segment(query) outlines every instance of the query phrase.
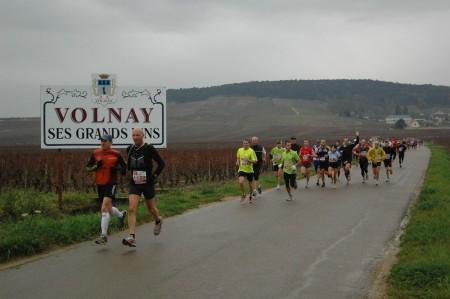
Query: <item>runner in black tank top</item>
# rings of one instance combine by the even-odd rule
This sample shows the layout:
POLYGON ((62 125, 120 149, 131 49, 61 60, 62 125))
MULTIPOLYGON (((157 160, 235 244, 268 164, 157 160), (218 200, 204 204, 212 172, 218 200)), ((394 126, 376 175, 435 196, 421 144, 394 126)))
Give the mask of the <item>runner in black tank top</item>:
POLYGON ((259 182, 259 178, 263 165, 263 164, 266 160, 266 153, 265 148, 261 145, 259 143, 259 138, 255 136, 253 137, 252 138, 252 144, 251 148, 255 151, 257 159, 257 163, 253 164, 254 176, 254 187, 258 189, 253 191, 253 197, 256 198, 257 193, 261 194, 262 192, 262 187, 260 183, 259 182))

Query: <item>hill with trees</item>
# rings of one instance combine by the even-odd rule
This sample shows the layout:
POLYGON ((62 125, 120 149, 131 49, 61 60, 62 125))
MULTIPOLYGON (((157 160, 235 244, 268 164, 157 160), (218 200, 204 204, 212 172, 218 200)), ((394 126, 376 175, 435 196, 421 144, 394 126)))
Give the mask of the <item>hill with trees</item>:
POLYGON ((203 101, 215 96, 230 97, 252 96, 259 98, 275 98, 317 100, 327 103, 330 111, 346 117, 357 115, 382 116, 400 112, 404 113, 413 107, 412 111, 431 109, 437 107, 450 107, 450 87, 446 86, 404 84, 372 80, 355 80, 339 79, 337 80, 295 80, 273 81, 259 81, 229 84, 203 88, 169 89, 167 94, 168 100, 176 103, 185 102, 203 101))

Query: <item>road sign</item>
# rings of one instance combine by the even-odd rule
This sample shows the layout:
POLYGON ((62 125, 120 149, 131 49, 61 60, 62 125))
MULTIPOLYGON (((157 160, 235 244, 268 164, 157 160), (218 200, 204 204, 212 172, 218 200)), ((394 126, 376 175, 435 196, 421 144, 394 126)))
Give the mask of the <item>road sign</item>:
POLYGON ((109 74, 92 74, 91 86, 41 86, 41 147, 46 149, 53 148, 57 149, 66 148, 93 148, 99 146, 99 138, 106 133, 114 137, 114 147, 125 147, 132 143, 131 133, 133 128, 143 128, 146 142, 158 148, 165 148, 167 144, 166 103, 166 87, 124 87, 118 86, 116 76, 109 74))

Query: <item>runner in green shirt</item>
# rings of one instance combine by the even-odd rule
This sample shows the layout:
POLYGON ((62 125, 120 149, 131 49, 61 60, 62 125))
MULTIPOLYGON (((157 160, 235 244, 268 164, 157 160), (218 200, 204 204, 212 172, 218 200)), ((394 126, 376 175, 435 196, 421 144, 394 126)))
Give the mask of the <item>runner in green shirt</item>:
POLYGON ((250 187, 249 203, 253 203, 252 192, 254 189, 253 183, 254 173, 253 168, 253 164, 257 162, 256 154, 249 144, 249 140, 245 139, 243 142, 243 147, 239 148, 236 155, 237 159, 236 164, 239 167, 238 172, 239 180, 239 184, 241 192, 241 203, 245 203, 246 195, 244 188, 244 182, 246 178, 250 187))
POLYGON ((275 146, 270 152, 270 158, 272 161, 272 168, 274 172, 274 174, 277 179, 277 190, 281 189, 280 188, 281 169, 280 168, 282 155, 285 151, 285 150, 282 146, 282 142, 278 141, 275 146))
POLYGON ((291 202, 292 198, 291 187, 295 189, 297 188, 296 180, 297 166, 299 159, 298 153, 292 150, 291 149, 291 143, 287 141, 285 145, 286 151, 282 155, 282 159, 281 161, 286 189, 290 198, 286 199, 291 202))

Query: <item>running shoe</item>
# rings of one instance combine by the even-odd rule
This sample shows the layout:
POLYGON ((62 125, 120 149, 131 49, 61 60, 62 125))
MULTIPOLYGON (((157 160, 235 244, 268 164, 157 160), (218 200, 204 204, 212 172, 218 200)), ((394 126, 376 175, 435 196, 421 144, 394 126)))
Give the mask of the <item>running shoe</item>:
POLYGON ((127 211, 125 210, 123 211, 122 212, 122 217, 119 217, 119 225, 122 229, 125 228, 125 219, 127 215, 127 211))
POLYGON ((160 218, 158 222, 155 222, 154 231, 154 235, 157 236, 160 234, 162 226, 162 218, 160 218))
POLYGON ((128 236, 130 237, 125 238, 122 240, 122 244, 125 246, 134 247, 136 247, 136 243, 135 238, 131 237, 133 236, 128 236))
POLYGON ((280 190, 280 185, 278 183, 276 189, 279 190, 280 190))
POLYGON ((368 180, 369 178, 368 173, 365 174, 365 179, 368 180))
POLYGON ((254 197, 258 196, 257 195, 257 191, 255 189, 251 195, 254 197))
POLYGON ((320 184, 318 180, 316 183, 316 186, 320 186, 320 184))
POLYGON ((97 239, 96 238, 95 243, 99 245, 107 245, 105 244, 109 241, 108 240, 106 235, 102 235, 97 239))
POLYGON ((287 201, 292 201, 293 199, 292 194, 288 194, 289 196, 288 195, 287 201))
POLYGON ((321 187, 324 188, 325 186, 325 182, 323 182, 321 187))
POLYGON ((262 194, 262 186, 258 186, 258 193, 261 194, 262 194))

